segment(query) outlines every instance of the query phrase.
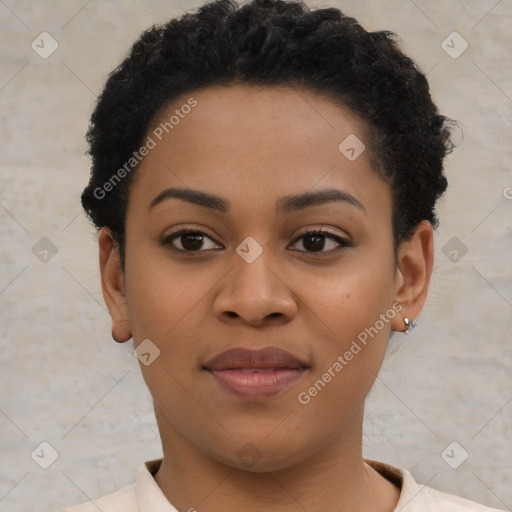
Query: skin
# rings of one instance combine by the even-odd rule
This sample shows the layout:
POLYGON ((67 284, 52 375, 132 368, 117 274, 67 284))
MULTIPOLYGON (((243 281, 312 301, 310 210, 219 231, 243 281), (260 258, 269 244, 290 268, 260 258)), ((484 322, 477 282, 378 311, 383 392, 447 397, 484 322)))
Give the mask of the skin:
MULTIPOLYGON (((361 448, 364 401, 382 364, 391 330, 405 331, 404 317, 416 318, 424 305, 433 264, 433 232, 429 221, 420 222, 411 240, 400 245, 395 259, 392 231, 392 204, 390 187, 372 170, 366 152, 351 162, 337 148, 350 133, 365 141, 365 124, 351 112, 319 94, 300 89, 235 85, 208 87, 192 94, 199 104, 143 159, 131 185, 126 221, 126 263, 124 275, 120 265, 118 247, 108 227, 101 230, 99 239, 102 292, 112 317, 112 333, 120 343, 133 337, 135 347, 148 338, 160 349, 160 355, 149 365, 139 364, 152 396, 163 448, 164 460, 154 478, 168 499, 179 511, 276 510, 287 512, 300 510, 347 511, 393 511, 399 498, 399 489, 363 461, 361 448), (220 388, 211 375, 201 369, 208 359, 232 347, 258 348, 277 346, 308 362, 310 369, 291 387, 270 398, 254 400, 241 399, 220 388), (297 400, 298 393, 308 390, 365 329, 372 325, 396 303, 403 309, 305 406, 297 400), (281 197, 329 188, 348 192, 364 205, 364 210, 346 202, 328 202, 286 214, 275 212, 281 197), (217 195, 232 203, 229 213, 215 212, 179 199, 168 199, 149 210, 151 200, 168 187, 192 188, 217 195), (163 247, 158 242, 184 225, 206 233, 199 254, 184 251, 192 246, 186 235, 163 247), (346 248, 327 237, 318 250, 304 233, 314 228, 329 229, 352 244, 346 248), (264 251, 249 264, 235 250, 248 235, 254 238, 264 251), (252 465, 246 465, 238 453, 249 448, 256 454, 252 465)), ((184 96, 162 111, 152 124, 153 129, 190 98, 184 96)))

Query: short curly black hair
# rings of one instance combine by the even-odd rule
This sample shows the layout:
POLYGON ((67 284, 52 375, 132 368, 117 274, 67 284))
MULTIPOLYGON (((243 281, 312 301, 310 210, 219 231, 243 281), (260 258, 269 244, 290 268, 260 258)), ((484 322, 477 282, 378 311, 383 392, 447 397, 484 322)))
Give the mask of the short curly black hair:
POLYGON ((393 200, 393 230, 395 251, 401 241, 409 240, 417 226, 424 218, 437 228, 436 203, 448 186, 442 167, 445 156, 453 150, 450 127, 457 122, 440 114, 431 97, 427 79, 412 60, 399 49, 394 32, 386 31, 367 32, 353 19, 334 7, 312 10, 302 1, 272 0, 256 0, 240 5, 233 0, 214 0, 203 5, 197 11, 144 31, 122 63, 110 74, 92 115, 87 137, 92 164, 90 180, 81 197, 84 210, 97 229, 108 225, 119 244, 121 263, 124 270, 125 223, 129 186, 135 172, 123 173, 123 179, 104 188, 118 169, 124 167, 142 143, 155 116, 168 104, 182 95, 213 85, 243 84, 273 86, 281 85, 296 86, 321 93, 347 107, 364 121, 367 131, 366 145, 375 171, 390 184, 393 200))

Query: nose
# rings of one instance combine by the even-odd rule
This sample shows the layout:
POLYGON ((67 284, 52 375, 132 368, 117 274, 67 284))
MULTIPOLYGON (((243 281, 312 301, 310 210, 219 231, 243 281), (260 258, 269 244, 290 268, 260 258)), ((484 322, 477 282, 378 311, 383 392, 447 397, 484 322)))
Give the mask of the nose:
POLYGON ((234 257, 234 264, 232 269, 222 281, 220 289, 214 301, 214 313, 221 321, 236 324, 246 323, 252 326, 259 326, 264 324, 277 325, 291 321, 297 313, 297 305, 292 293, 286 285, 275 261, 270 259, 268 249, 264 249, 262 253, 250 264, 237 254, 234 257))

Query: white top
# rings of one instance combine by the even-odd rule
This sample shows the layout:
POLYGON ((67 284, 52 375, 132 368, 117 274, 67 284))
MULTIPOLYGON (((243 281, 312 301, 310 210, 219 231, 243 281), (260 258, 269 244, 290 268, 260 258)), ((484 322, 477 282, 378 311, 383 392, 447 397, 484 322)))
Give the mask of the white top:
MULTIPOLYGON (((153 477, 156 473, 163 459, 156 459, 143 463, 139 470, 135 483, 91 501, 60 510, 59 512, 112 512, 179 512, 167 499, 153 477)), ((410 472, 381 462, 365 459, 366 463, 371 466, 387 479, 398 485, 401 489, 399 501, 393 512, 504 512, 497 509, 490 508, 460 497, 442 492, 426 486, 416 483, 410 472)))

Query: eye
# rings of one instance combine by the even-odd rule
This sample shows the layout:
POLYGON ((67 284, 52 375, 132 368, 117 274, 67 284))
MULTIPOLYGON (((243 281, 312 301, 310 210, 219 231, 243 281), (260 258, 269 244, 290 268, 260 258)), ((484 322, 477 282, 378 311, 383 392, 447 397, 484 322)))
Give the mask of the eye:
POLYGON ((316 229, 304 233, 293 243, 295 244, 302 239, 302 245, 306 250, 298 252, 329 253, 335 252, 342 247, 349 247, 352 245, 347 240, 325 229, 316 229), (329 251, 324 251, 326 244, 326 238, 332 245, 334 242, 334 249, 329 251), (336 248, 336 244, 338 245, 338 249, 336 248))
MULTIPOLYGON (((165 247, 171 246, 171 248, 181 252, 196 253, 206 252, 220 247, 204 232, 197 229, 183 228, 178 231, 167 236, 159 243, 165 247), (208 240, 214 245, 210 247, 205 247, 204 245, 208 240)), ((302 239, 302 245, 305 250, 299 250, 299 252, 316 253, 329 253, 336 252, 337 248, 347 247, 351 246, 350 242, 326 229, 315 229, 304 233, 293 242, 294 246, 302 239), (325 251, 326 245, 326 239, 334 246, 332 250, 325 251)))
POLYGON ((215 249, 215 247, 204 247, 203 245, 206 239, 207 240, 214 242, 207 234, 197 229, 183 228, 178 231, 164 238, 161 242, 162 247, 171 245, 174 249, 184 252, 202 252, 209 249, 215 249), (181 247, 174 243, 177 241, 181 247))

